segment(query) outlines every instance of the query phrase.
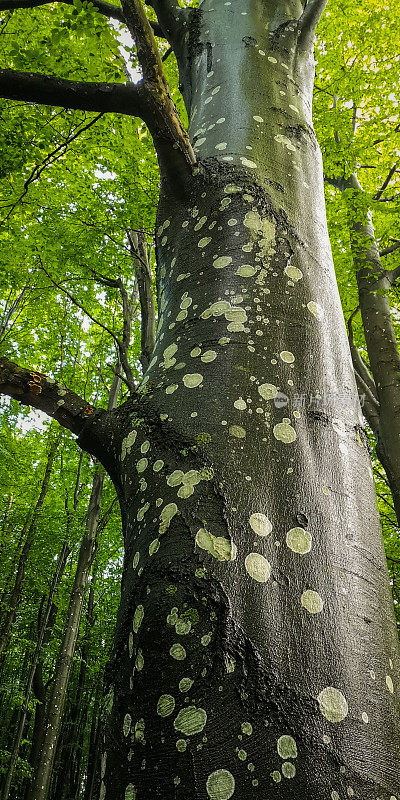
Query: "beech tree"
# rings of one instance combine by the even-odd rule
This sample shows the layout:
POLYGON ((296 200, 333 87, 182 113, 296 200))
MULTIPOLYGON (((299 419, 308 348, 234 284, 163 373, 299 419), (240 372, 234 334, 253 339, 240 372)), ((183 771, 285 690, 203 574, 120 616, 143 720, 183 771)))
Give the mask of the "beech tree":
MULTIPOLYGON (((218 800, 281 797, 394 800, 400 791, 400 668, 398 644, 363 422, 335 277, 326 222, 322 163, 311 116, 314 76, 313 37, 327 0, 233 0, 229 3, 204 0, 198 8, 181 8, 175 0, 152 0, 157 21, 150 24, 140 0, 124 0, 119 8, 96 0, 96 11, 125 23, 133 38, 143 78, 135 84, 81 82, 6 69, 0 72, 0 94, 14 100, 141 117, 152 135, 161 175, 156 231, 158 327, 149 365, 139 386, 128 363, 123 364, 130 397, 115 410, 100 409, 45 375, 3 357, 0 363, 0 392, 47 413, 76 435, 78 445, 101 461, 115 484, 121 507, 125 540, 125 563, 113 658, 108 672, 109 713, 103 750, 100 799, 187 798, 218 800), (170 95, 154 34, 165 36, 175 54, 190 124, 186 133, 170 95), (293 400, 300 391, 317 401, 299 411, 293 400)), ((34 6, 24 0, 1 0, 2 9, 34 6)), ((48 781, 35 786, 35 800, 47 797, 48 781)))

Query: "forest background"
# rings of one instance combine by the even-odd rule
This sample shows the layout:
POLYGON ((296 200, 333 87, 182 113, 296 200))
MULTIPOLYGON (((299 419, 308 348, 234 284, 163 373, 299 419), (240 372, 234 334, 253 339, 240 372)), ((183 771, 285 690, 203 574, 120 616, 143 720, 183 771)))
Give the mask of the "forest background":
MULTIPOLYGON (((120 404, 127 395, 126 377, 121 379, 119 340, 127 347, 134 380, 139 382, 148 354, 143 323, 146 278, 154 267, 153 237, 159 180, 154 150, 145 123, 129 116, 83 112, 0 100, 0 224, 0 354, 47 375, 103 407, 113 389, 120 404)), ((104 707, 102 688, 117 613, 123 550, 119 512, 112 483, 90 456, 78 452, 71 435, 37 411, 21 408, 16 401, 3 400, 0 442, 0 570, 2 651, 0 657, 0 773, 5 781, 19 728, 23 722, 11 783, 11 796, 23 798, 32 769, 41 716, 60 667, 60 649, 66 648, 65 623, 77 592, 82 602, 77 637, 69 651, 72 666, 53 776, 52 797, 89 800, 96 792, 96 767, 104 707), (91 550, 82 574, 82 541, 91 550)), ((368 369, 369 362, 361 319, 348 213, 349 191, 340 184, 356 171, 363 190, 356 201, 372 213, 377 243, 385 269, 394 273, 389 287, 374 289, 387 299, 397 343, 400 335, 400 295, 396 270, 400 270, 400 126, 398 117, 400 29, 396 0, 332 0, 317 31, 314 123, 323 154, 329 231, 342 303, 353 346, 368 369)), ((138 64, 119 22, 107 20, 92 3, 76 0, 72 3, 18 10, 0 9, 0 50, 3 63, 15 69, 56 74, 69 79, 125 82, 138 76, 138 64), (83 58, 90 47, 90 61, 83 58)), ((369 389, 359 380, 359 392, 362 400, 398 626, 400 631, 400 539, 394 504, 386 474, 378 457, 372 416, 368 416, 369 389)), ((158 39, 165 70, 181 119, 186 120, 174 58, 163 39, 158 39)), ((299 395, 298 404, 314 402, 312 398, 299 395)))

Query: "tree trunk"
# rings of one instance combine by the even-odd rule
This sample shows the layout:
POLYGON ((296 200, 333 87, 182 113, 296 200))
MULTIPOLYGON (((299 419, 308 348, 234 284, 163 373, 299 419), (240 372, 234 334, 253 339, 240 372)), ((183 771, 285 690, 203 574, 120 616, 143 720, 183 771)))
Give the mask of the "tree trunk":
POLYGON ((84 698, 86 686, 87 664, 89 654, 91 630, 95 621, 93 613, 95 575, 93 575, 90 587, 86 613, 86 626, 84 639, 82 643, 79 673, 74 697, 72 702, 63 722, 66 731, 65 738, 59 758, 60 766, 57 777, 55 796, 58 800, 65 798, 75 798, 78 794, 82 754, 87 714, 87 703, 84 698))
POLYGON ((67 542, 64 542, 50 588, 46 606, 40 615, 38 622, 38 637, 29 672, 25 694, 25 699, 20 713, 9 764, 2 793, 2 800, 8 800, 12 781, 27 717, 31 690, 33 686, 37 670, 40 662, 39 661, 42 648, 50 634, 52 626, 54 622, 54 615, 55 607, 53 602, 57 588, 62 576, 70 550, 67 542))
MULTIPOLYGON (((347 189, 346 197, 351 245, 354 263, 357 273, 358 294, 369 361, 373 378, 369 386, 376 400, 375 406, 370 410, 367 398, 366 418, 377 438, 377 454, 386 472, 392 496, 398 524, 400 525, 400 358, 387 294, 391 287, 390 273, 386 273, 381 261, 375 236, 371 213, 366 204, 366 197, 356 176, 354 173, 342 186, 347 189)), ((366 366, 355 362, 356 373, 368 381, 366 366)))
POLYGON ((57 743, 60 731, 69 678, 78 635, 83 602, 87 584, 88 577, 96 549, 96 534, 100 511, 100 503, 103 486, 104 474, 97 471, 94 477, 87 518, 85 535, 81 543, 76 571, 65 623, 63 638, 61 643, 46 709, 46 720, 41 753, 28 795, 28 800, 45 800, 48 794, 57 743))
POLYGON ((200 161, 187 193, 163 179, 158 214, 157 237, 159 326, 154 354, 138 394, 111 416, 104 414, 81 434, 81 444, 102 458, 119 490, 126 539, 126 555, 113 663, 110 668, 110 712, 102 761, 101 800, 240 800, 356 798, 391 800, 400 792, 399 652, 370 466, 347 338, 333 268, 325 216, 321 157, 312 127, 311 110, 314 69, 311 38, 299 33, 300 1, 245 0, 233 4, 205 0, 191 18, 183 91, 190 105, 190 132, 200 161))
POLYGON ((84 800, 93 800, 96 786, 97 772, 97 767, 99 760, 101 742, 102 724, 100 709, 100 698, 101 684, 98 683, 96 691, 91 722, 88 757, 88 761, 86 771, 86 779, 84 796, 84 800))
MULTIPOLYGON (((69 678, 79 630, 79 626, 87 583, 97 546, 97 538, 99 531, 99 518, 104 479, 104 474, 97 470, 94 475, 86 520, 86 530, 80 546, 76 571, 65 622, 64 632, 58 656, 46 710, 46 719, 41 756, 34 773, 27 800, 47 800, 50 788, 54 760, 61 727, 69 678)), ((108 408, 110 412, 116 405, 121 384, 121 380, 118 374, 119 359, 117 359, 117 368, 108 397, 108 408)), ((75 489, 75 500, 78 495, 75 489)), ((77 482, 79 478, 79 467, 77 482)))
POLYGON ((28 515, 24 528, 23 534, 26 534, 25 540, 19 558, 13 587, 8 598, 3 601, 5 607, 0 629, 0 664, 4 657, 4 653, 8 644, 11 629, 21 597, 25 576, 26 566, 31 548, 34 540, 36 521, 45 499, 48 489, 51 472, 59 443, 58 438, 50 447, 39 496, 32 513, 28 515))

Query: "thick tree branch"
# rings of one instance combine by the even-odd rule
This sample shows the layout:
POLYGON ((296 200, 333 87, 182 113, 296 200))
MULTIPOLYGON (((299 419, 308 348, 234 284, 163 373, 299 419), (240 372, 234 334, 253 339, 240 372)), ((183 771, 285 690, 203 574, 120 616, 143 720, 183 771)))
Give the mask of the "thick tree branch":
POLYGON ((182 124, 171 98, 168 84, 164 73, 161 59, 150 24, 146 16, 141 0, 122 0, 124 15, 129 29, 135 41, 138 58, 143 74, 149 103, 152 107, 153 119, 145 119, 152 135, 159 158, 161 171, 172 173, 176 183, 177 171, 183 177, 189 174, 188 167, 196 162, 195 156, 187 133, 182 124))
POLYGON ((149 5, 151 5, 155 12, 159 23, 166 37, 173 47, 175 48, 182 32, 184 18, 188 12, 181 8, 176 0, 149 0, 149 5))
POLYGON ((328 0, 308 0, 307 4, 299 20, 300 35, 299 40, 299 44, 307 45, 311 42, 314 36, 316 28, 324 11, 327 4, 328 0))
POLYGON ((142 81, 136 84, 99 83, 77 82, 41 74, 21 72, 5 69, 0 71, 0 96, 8 99, 81 110, 107 113, 114 112, 140 117, 146 121, 150 114, 150 110, 146 101, 146 90, 142 81))
MULTIPOLYGON (((0 11, 35 8, 45 5, 52 4, 55 2, 61 2, 65 4, 73 5, 73 0, 0 0, 0 11)), ((115 6, 102 0, 91 0, 98 12, 107 17, 115 19, 121 22, 125 22, 121 6, 115 6)))
POLYGON ((27 405, 40 410, 57 420, 59 424, 76 434, 79 435, 89 420, 95 415, 103 413, 102 409, 95 408, 73 392, 61 386, 55 381, 36 371, 20 366, 4 357, 0 361, 0 394, 6 395, 15 399, 23 405, 27 405))

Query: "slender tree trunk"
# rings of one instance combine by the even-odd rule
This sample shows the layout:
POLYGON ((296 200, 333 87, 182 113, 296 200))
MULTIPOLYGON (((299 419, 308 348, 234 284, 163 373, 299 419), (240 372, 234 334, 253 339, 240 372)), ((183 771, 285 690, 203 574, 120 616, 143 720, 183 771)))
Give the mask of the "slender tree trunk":
POLYGON ((41 652, 53 607, 53 603, 55 594, 63 573, 70 550, 67 542, 64 542, 50 588, 46 606, 38 627, 38 638, 29 673, 25 694, 25 699, 20 714, 15 736, 13 747, 11 754, 2 795, 2 800, 8 800, 12 781, 27 717, 29 700, 41 652))
POLYGON ((94 588, 95 578, 94 574, 90 587, 86 613, 86 629, 82 646, 78 679, 74 698, 63 722, 66 732, 65 740, 63 744, 57 779, 57 788, 55 792, 55 797, 60 799, 64 798, 76 798, 78 790, 82 753, 86 723, 87 707, 84 697, 86 686, 87 664, 90 645, 90 635, 94 622, 93 610, 94 600, 94 588))
POLYGON ((97 768, 100 757, 102 726, 102 722, 100 710, 100 699, 101 683, 100 686, 96 691, 91 723, 87 770, 84 796, 84 800, 94 800, 96 786, 98 782, 98 772, 97 768))
MULTIPOLYGON (((84 598, 90 571, 96 551, 101 499, 103 490, 104 474, 97 469, 94 477, 86 520, 86 530, 80 548, 74 582, 67 611, 64 632, 58 656, 46 709, 46 721, 41 754, 32 781, 27 800, 47 800, 50 788, 54 760, 61 727, 69 678, 76 646, 84 598)), ((108 406, 110 411, 115 407, 121 383, 120 378, 116 374, 109 393, 108 406)))
POLYGON ((359 302, 362 318, 364 332, 372 378, 352 342, 352 356, 358 381, 363 380, 367 386, 360 385, 360 390, 364 389, 366 400, 365 415, 377 439, 377 455, 386 471, 397 519, 400 526, 400 357, 387 294, 391 287, 390 275, 384 268, 381 262, 370 211, 366 205, 365 195, 355 173, 343 185, 342 189, 347 189, 346 197, 351 245, 354 263, 356 270, 359 302))
POLYGON ((334 274, 325 215, 321 158, 310 118, 314 70, 311 39, 298 31, 302 3, 250 0, 229 4, 207 0, 193 13, 187 39, 190 50, 182 78, 190 110, 190 131, 200 162, 186 195, 163 178, 157 224, 159 329, 153 356, 138 394, 111 416, 103 415, 81 434, 81 445, 98 454, 112 474, 120 496, 127 544, 113 663, 109 670, 111 708, 103 752, 100 800, 215 800, 330 799, 392 800, 400 793, 400 670, 398 644, 369 460, 347 338, 334 274))
POLYGON ((68 682, 77 640, 81 613, 88 577, 96 549, 96 536, 100 510, 100 502, 103 488, 104 474, 97 471, 93 480, 86 525, 86 531, 80 548, 74 582, 66 615, 65 627, 47 703, 46 712, 46 721, 41 753, 28 795, 29 800, 44 800, 48 795, 53 764, 57 743, 60 732, 68 682))
POLYGON ((4 657, 4 653, 8 643, 12 625, 14 621, 16 612, 20 601, 25 577, 26 566, 31 548, 34 540, 37 519, 44 502, 48 489, 51 472, 59 443, 58 438, 50 447, 43 478, 40 493, 32 514, 28 517, 24 527, 26 536, 19 558, 13 588, 8 598, 3 601, 5 607, 0 629, 0 662, 4 657))

